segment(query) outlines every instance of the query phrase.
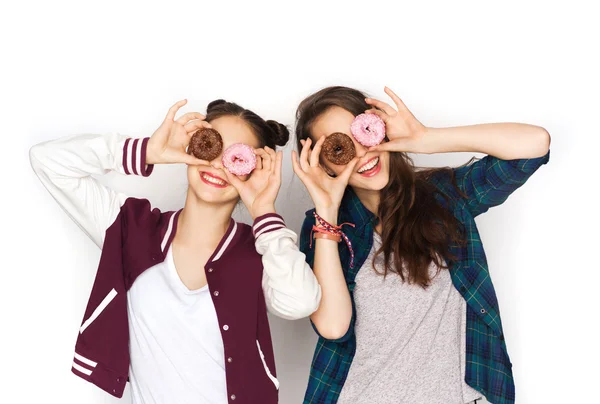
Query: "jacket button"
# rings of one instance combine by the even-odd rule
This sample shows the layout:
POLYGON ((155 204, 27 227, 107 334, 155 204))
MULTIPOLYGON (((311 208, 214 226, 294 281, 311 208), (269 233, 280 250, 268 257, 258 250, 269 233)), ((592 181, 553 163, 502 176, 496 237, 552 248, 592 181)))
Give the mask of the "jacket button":
POLYGON ((223 330, 227 331, 229 328, 229 326, 228 325, 224 325, 223 328, 223 330))
POLYGON ((232 399, 230 400, 235 400, 236 399, 236 395, 234 394, 232 394, 230 398, 232 399))
POLYGON ((233 361, 232 357, 228 357, 227 359, 228 363, 231 363, 233 361))
POLYGON ((219 291, 216 291, 212 294, 214 294, 214 296, 219 296, 219 291))
POLYGON ((462 286, 460 288, 460 292, 465 293, 466 291, 466 287, 462 286))
POLYGON ((212 268, 208 268, 208 272, 213 272, 213 268, 211 267, 212 268))
POLYGON ((117 377, 116 381, 118 382, 116 383, 120 383, 122 379, 120 378, 122 377, 117 377))
POLYGON ((487 311, 483 308, 481 308, 480 312, 483 314, 487 313, 485 312, 487 311))

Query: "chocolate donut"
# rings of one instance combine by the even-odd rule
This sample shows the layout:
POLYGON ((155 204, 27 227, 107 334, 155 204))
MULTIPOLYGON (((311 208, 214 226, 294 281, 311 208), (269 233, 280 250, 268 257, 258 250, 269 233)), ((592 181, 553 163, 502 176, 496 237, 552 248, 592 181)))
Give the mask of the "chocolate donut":
POLYGON ((344 165, 349 163, 356 155, 356 151, 352 139, 347 135, 340 132, 336 132, 326 137, 326 138, 322 146, 322 153, 327 160, 336 165, 344 165))
POLYGON ((213 160, 221 154, 223 147, 223 142, 221 136, 218 131, 210 128, 201 128, 192 135, 188 148, 188 153, 192 154, 197 158, 202 160, 211 161, 213 160))

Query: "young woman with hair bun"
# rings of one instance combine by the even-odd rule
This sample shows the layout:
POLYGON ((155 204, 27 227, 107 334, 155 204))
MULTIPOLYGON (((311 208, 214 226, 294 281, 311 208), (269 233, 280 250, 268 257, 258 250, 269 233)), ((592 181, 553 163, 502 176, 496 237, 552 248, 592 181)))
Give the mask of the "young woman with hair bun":
POLYGON ((278 122, 264 119, 234 103, 218 100, 208 104, 206 116, 192 112, 176 117, 180 108, 187 103, 183 100, 172 106, 163 122, 151 137, 135 139, 116 134, 72 136, 35 145, 30 152, 32 166, 42 183, 66 212, 102 250, 99 267, 76 343, 72 372, 117 397, 121 397, 127 381, 131 383, 132 403, 277 403, 279 383, 276 374, 267 311, 287 319, 304 318, 316 310, 320 301, 320 288, 303 255, 296 246, 296 235, 275 211, 274 205, 281 183, 282 154, 274 149, 288 142, 289 130, 278 122), (148 200, 130 197, 102 185, 94 176, 114 171, 130 175, 150 176, 155 164, 187 164, 188 191, 184 207, 176 211, 163 212, 151 206, 148 200), (221 148, 210 161, 198 159, 188 148, 191 138, 211 129, 212 136, 204 144, 220 143, 221 148), (237 222, 230 216, 239 200, 245 204, 254 221, 252 226, 237 222), (231 173, 241 159, 253 160, 242 176, 231 173), (253 155, 236 152, 236 148, 250 150, 253 155), (233 150, 229 161, 222 154, 233 150))

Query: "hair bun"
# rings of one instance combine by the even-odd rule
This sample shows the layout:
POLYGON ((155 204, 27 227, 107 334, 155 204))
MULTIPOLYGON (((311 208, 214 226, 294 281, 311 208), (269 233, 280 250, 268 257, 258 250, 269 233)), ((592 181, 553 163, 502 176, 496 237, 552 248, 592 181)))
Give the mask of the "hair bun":
POLYGON ((286 125, 285 125, 273 120, 267 120, 266 123, 271 129, 273 133, 273 143, 278 146, 285 146, 289 139, 290 133, 286 125))
POLYGON ((207 107, 207 114, 212 110, 219 106, 227 103, 224 99, 218 99, 209 103, 207 107))

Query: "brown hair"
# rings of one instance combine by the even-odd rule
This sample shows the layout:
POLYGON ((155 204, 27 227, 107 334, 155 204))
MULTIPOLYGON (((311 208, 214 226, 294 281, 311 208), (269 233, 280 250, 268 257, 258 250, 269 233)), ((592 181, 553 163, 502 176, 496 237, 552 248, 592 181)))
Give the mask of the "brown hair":
POLYGON ((285 125, 273 120, 265 120, 252 111, 244 108, 237 104, 232 102, 228 102, 222 99, 218 99, 209 103, 207 107, 206 121, 210 122, 215 119, 225 116, 238 116, 246 122, 259 139, 261 147, 267 146, 273 149, 277 146, 283 146, 289 141, 289 130, 285 125))
MULTIPOLYGON (((449 268, 444 261, 451 262, 458 259, 449 252, 452 244, 465 245, 464 234, 461 224, 448 209, 442 206, 435 198, 436 193, 447 199, 429 180, 432 175, 438 173, 449 175, 452 182, 456 187, 452 168, 447 167, 443 168, 416 170, 412 160, 405 152, 390 152, 390 178, 388 183, 381 191, 377 217, 382 224, 382 244, 375 256, 384 253, 384 277, 390 272, 396 272, 405 281, 426 287, 430 284, 429 265, 433 261, 438 268, 449 268)), ((303 100, 298 107, 296 114, 296 127, 297 147, 301 148, 300 140, 308 138, 315 120, 331 107, 336 106, 343 108, 356 116, 371 108, 365 101, 365 94, 357 90, 340 86, 335 86, 322 89, 303 100)))

